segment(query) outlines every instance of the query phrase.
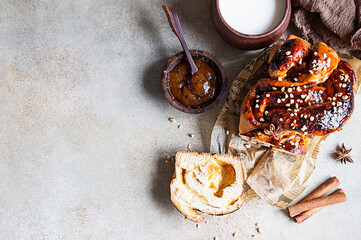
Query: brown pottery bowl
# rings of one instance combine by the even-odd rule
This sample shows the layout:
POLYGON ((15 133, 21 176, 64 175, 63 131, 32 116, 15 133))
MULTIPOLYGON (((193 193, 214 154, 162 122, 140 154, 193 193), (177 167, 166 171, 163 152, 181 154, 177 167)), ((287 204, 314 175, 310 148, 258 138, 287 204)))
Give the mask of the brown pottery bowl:
POLYGON ((203 51, 197 50, 190 50, 193 59, 199 59, 208 64, 214 71, 216 75, 217 79, 217 90, 215 95, 213 99, 206 103, 202 105, 196 107, 192 107, 184 105, 177 100, 173 95, 170 89, 168 81, 168 76, 171 71, 179 64, 187 58, 184 52, 180 52, 175 55, 168 60, 166 64, 163 68, 161 76, 161 84, 164 95, 167 101, 175 108, 186 113, 197 114, 205 112, 215 107, 223 98, 225 94, 227 87, 227 80, 226 73, 221 63, 214 57, 208 53, 203 51))
POLYGON ((214 27, 217 32, 223 40, 232 45, 238 48, 247 50, 251 50, 260 49, 270 45, 279 39, 286 30, 288 26, 290 20, 291 14, 291 0, 285 0, 285 11, 281 20, 278 25, 268 32, 256 35, 251 35, 242 33, 235 30, 229 26, 222 16, 219 7, 219 0, 211 0, 211 16, 214 27))

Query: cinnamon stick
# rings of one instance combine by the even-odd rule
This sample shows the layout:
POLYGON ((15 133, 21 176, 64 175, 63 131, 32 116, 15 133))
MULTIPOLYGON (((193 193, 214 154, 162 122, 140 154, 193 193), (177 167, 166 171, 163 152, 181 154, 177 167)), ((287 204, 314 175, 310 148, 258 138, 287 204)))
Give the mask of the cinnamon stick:
POLYGON ((298 203, 292 206, 288 207, 289 213, 291 217, 293 217, 301 213, 312 209, 326 206, 342 202, 345 202, 347 199, 345 194, 342 189, 340 189, 328 196, 314 199, 303 202, 298 203))
MULTIPOLYGON (((329 179, 308 196, 299 202, 303 202, 324 196, 335 188, 341 184, 337 178, 338 177, 334 177, 329 179)), ((318 212, 325 207, 320 207, 318 208, 311 209, 300 214, 295 217, 296 222, 299 224, 306 220, 310 217, 318 212)))

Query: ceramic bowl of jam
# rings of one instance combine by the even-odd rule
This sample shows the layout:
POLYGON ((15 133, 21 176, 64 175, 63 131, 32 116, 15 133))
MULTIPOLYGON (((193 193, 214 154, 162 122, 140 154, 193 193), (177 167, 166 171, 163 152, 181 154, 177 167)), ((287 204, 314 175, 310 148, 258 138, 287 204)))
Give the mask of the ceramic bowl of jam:
POLYGON ((224 97, 227 87, 227 79, 225 71, 220 62, 213 56, 206 52, 198 50, 190 50, 193 59, 199 71, 192 76, 190 74, 190 68, 184 52, 178 53, 169 59, 163 68, 161 76, 161 85, 165 97, 170 104, 177 109, 186 113, 197 114, 205 112, 215 107, 224 97))
POLYGON ((278 40, 286 30, 290 21, 291 13, 291 0, 259 0, 255 1, 245 0, 211 0, 211 16, 213 25, 216 31, 223 40, 232 45, 238 48, 248 50, 260 49, 268 46, 278 40))

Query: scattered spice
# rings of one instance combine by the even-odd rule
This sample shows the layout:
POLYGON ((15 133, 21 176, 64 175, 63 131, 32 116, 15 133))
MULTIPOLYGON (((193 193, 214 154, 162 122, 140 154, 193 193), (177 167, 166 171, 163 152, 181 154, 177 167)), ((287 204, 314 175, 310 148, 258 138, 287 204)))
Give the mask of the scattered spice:
POLYGON ((348 162, 353 163, 353 161, 350 155, 349 154, 352 149, 352 148, 347 150, 343 142, 342 145, 341 151, 334 150, 334 154, 335 152, 338 156, 335 159, 336 161, 339 160, 342 162, 340 163, 344 163, 346 164, 348 162))

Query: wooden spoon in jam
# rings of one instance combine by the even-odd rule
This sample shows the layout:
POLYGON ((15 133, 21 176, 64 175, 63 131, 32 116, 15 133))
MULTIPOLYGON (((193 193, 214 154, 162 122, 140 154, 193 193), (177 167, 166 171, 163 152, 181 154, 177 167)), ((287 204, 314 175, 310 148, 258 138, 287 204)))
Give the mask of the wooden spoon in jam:
POLYGON ((187 57, 189 64, 191 68, 191 73, 186 75, 184 80, 187 84, 189 88, 193 88, 192 77, 197 71, 198 73, 198 69, 190 53, 186 43, 184 37, 182 29, 178 15, 172 8, 162 5, 164 6, 162 6, 167 15, 168 20, 170 26, 172 30, 178 38, 187 57))

